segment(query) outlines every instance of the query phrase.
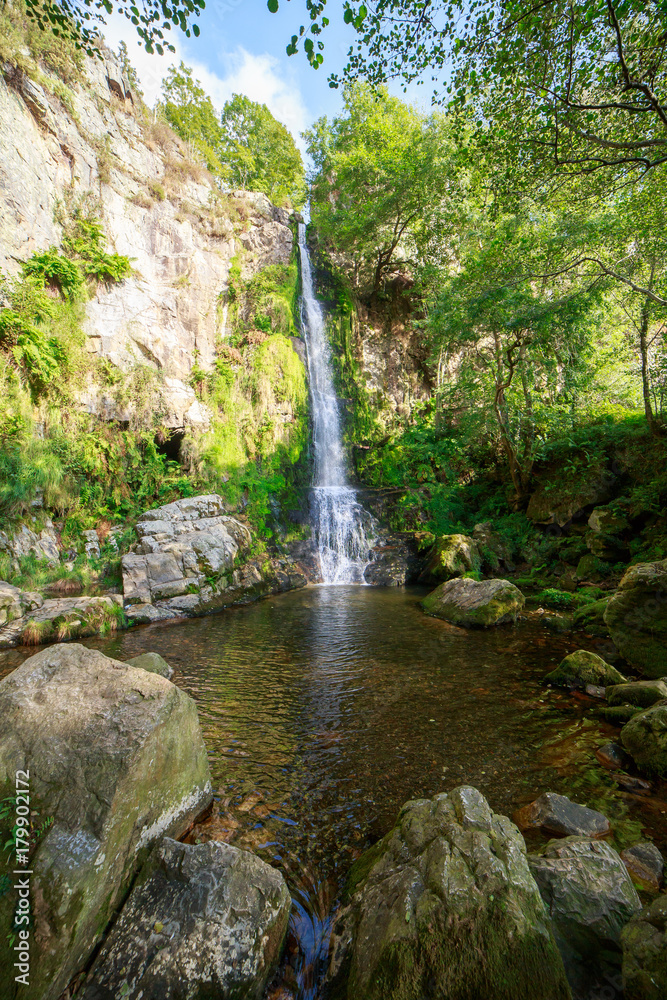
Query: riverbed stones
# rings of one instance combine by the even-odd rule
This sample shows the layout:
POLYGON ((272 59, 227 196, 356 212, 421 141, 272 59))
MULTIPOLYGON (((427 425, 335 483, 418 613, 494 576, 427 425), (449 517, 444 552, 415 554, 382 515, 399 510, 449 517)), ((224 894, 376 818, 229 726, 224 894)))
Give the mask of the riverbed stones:
POLYGON ((137 656, 127 660, 128 665, 140 668, 149 672, 158 674, 168 680, 173 676, 174 670, 164 658, 155 652, 146 652, 137 656))
MULTIPOLYGON (((0 798, 15 794, 16 771, 29 771, 31 804, 36 827, 50 820, 30 859, 34 931, 32 941, 30 987, 18 986, 8 965, 8 949, 0 957, 0 995, 9 1000, 56 1000, 92 952, 128 885, 154 843, 164 834, 180 835, 211 798, 208 763, 194 701, 163 677, 109 658, 98 652, 73 643, 52 646, 34 655, 0 682, 0 798)), ((0 898, 0 939, 8 936, 16 900, 11 892, 0 898)))
POLYGON ((623 978, 624 1000, 663 1000, 667 994, 667 895, 663 894, 643 909, 631 919, 622 931, 621 938, 623 953, 623 978))
POLYGON ((641 909, 640 899, 623 862, 615 850, 607 842, 572 836, 559 841, 550 841, 542 855, 529 855, 530 869, 537 883, 549 913, 571 986, 576 995, 586 995, 586 987, 602 980, 610 964, 620 966, 620 939, 622 929, 631 917, 641 909))
POLYGON ((587 650, 580 649, 565 657, 558 666, 544 677, 544 683, 560 687, 585 689, 587 685, 602 687, 609 685, 621 685, 627 680, 622 674, 598 655, 587 650))
POLYGON ((123 1000, 140 997, 144 1000, 164 1000, 173 996, 183 1000, 206 1000, 210 997, 260 999, 278 957, 287 929, 291 900, 282 874, 251 853, 221 843, 210 842, 191 847, 166 837, 155 850, 94 965, 83 992, 82 1000, 123 1000))
POLYGON ((436 583, 458 577, 468 572, 477 572, 481 569, 482 559, 478 546, 474 539, 462 534, 451 534, 437 537, 420 578, 421 582, 436 583))
POLYGON ((468 578, 460 578, 445 582, 438 587, 421 602, 424 609, 427 613, 464 627, 487 627, 516 621, 525 601, 523 595, 519 589, 507 580, 490 580, 478 582, 468 578))
POLYGON ((661 680, 636 681, 618 684, 610 687, 606 690, 606 697, 609 705, 633 704, 643 708, 650 707, 657 702, 667 698, 667 681, 661 680))
POLYGON ((604 619, 614 643, 623 657, 634 666, 640 668, 647 677, 660 678, 667 674, 667 559, 660 561, 636 564, 626 571, 604 614, 604 619))
POLYGON ((631 876, 645 888, 655 892, 659 891, 664 875, 664 859, 658 848, 652 843, 648 841, 642 841, 621 852, 620 856, 631 876))
POLYGON ((405 803, 394 828, 383 840, 355 863, 350 877, 351 902, 335 925, 332 949, 331 986, 349 1000, 417 1000, 429 996, 458 1000, 474 997, 504 1000, 557 1000, 570 996, 561 960, 538 888, 529 871, 523 838, 510 819, 493 813, 480 791, 462 785, 448 793, 405 803))
POLYGON ((638 768, 650 776, 661 777, 667 776, 667 701, 664 701, 634 715, 623 728, 620 735, 621 741, 632 757, 638 768))
POLYGON ((611 830, 608 819, 601 813, 588 807, 573 802, 565 796, 556 793, 546 792, 533 802, 517 811, 514 819, 521 829, 534 828, 542 829, 546 833, 558 836, 578 835, 592 837, 602 837, 611 830))

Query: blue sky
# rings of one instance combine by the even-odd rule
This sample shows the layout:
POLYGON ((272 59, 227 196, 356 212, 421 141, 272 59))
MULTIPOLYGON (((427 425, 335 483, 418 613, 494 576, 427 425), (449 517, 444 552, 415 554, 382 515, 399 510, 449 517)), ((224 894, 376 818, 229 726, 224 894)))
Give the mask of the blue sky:
POLYGON ((268 11, 265 0, 209 0, 199 19, 200 37, 187 39, 179 30, 170 35, 177 51, 164 57, 150 56, 137 45, 137 37, 132 25, 119 15, 112 15, 104 33, 108 44, 115 49, 122 38, 128 46, 130 57, 139 74, 147 101, 151 106, 159 95, 160 83, 169 66, 182 60, 193 69, 218 108, 235 92, 244 93, 252 99, 267 104, 273 114, 291 130, 295 137, 321 115, 334 115, 341 107, 340 92, 329 88, 327 79, 330 72, 341 70, 355 32, 342 21, 342 0, 329 0, 328 13, 331 23, 322 37, 325 42, 325 63, 316 71, 312 69, 301 52, 289 58, 285 50, 291 36, 304 21, 305 7, 303 0, 281 0, 279 12, 274 15, 268 11))

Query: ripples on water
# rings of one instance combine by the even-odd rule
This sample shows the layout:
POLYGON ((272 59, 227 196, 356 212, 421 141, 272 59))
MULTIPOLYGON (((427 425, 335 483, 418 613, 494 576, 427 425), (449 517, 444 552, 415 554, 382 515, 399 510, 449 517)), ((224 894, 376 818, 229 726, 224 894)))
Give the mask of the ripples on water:
POLYGON ((173 680, 196 699, 217 795, 214 813, 198 834, 252 849, 285 873, 294 901, 285 977, 301 1000, 314 998, 323 969, 331 917, 351 862, 391 827, 400 806, 410 797, 427 797, 465 782, 480 788, 495 810, 508 814, 546 790, 561 791, 603 808, 622 831, 638 840, 642 821, 664 849, 664 801, 636 802, 618 792, 611 777, 592 756, 596 747, 617 735, 618 730, 595 720, 580 699, 541 687, 541 678, 562 656, 590 640, 552 635, 537 622, 483 631, 466 631, 424 616, 417 605, 422 591, 350 587, 315 587, 177 625, 157 625, 133 630, 111 639, 86 642, 122 660, 149 649, 160 653, 177 669, 173 680))

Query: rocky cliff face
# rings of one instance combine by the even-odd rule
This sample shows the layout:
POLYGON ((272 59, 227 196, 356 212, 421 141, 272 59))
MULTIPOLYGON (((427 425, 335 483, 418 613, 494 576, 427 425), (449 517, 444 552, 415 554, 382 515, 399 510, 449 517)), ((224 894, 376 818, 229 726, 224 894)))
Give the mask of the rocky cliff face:
MULTIPOLYGON (((103 59, 86 59, 80 81, 69 86, 40 68, 39 83, 8 61, 0 65, 0 269, 13 276, 31 254, 60 244, 62 230, 56 219, 58 202, 84 197, 97 198, 111 249, 132 259, 134 275, 120 284, 100 284, 86 305, 85 327, 90 351, 127 373, 141 364, 159 372, 164 424, 171 429, 207 427, 212 417, 189 383, 194 362, 206 371, 213 365, 217 343, 226 336, 226 302, 231 264, 238 259, 244 278, 269 263, 287 263, 293 246, 288 213, 273 206, 263 194, 243 192, 227 197, 216 188, 201 167, 189 160, 185 147, 135 99, 115 57, 106 52, 103 59)), ((122 405, 91 383, 81 389, 81 403, 88 410, 106 418, 129 419, 131 404, 122 405)))

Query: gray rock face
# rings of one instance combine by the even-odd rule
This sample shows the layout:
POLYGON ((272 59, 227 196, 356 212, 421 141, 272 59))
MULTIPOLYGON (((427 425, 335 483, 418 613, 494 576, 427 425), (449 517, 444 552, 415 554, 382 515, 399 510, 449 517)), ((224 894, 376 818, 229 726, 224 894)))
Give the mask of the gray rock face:
POLYGON ((608 819, 600 812, 575 803, 564 796, 554 793, 544 793, 535 801, 519 810, 515 816, 515 820, 522 829, 531 827, 540 828, 547 833, 561 836, 576 835, 588 837, 599 837, 609 832, 610 826, 608 819))
MULTIPOLYGON (((111 659, 77 644, 51 646, 30 658, 0 682, 0 798, 14 793, 16 770, 30 771, 31 808, 36 810, 38 824, 51 817, 53 823, 38 843, 31 859, 34 930, 30 987, 18 986, 3 956, 0 967, 0 995, 9 1000, 56 1000, 74 974, 85 964, 128 884, 152 846, 164 833, 179 835, 210 799, 210 775, 194 701, 164 678, 111 659)), ((15 903, 11 893, 0 907, 0 937, 7 938, 15 903)))
POLYGON ((664 859, 658 848, 652 842, 642 841, 623 851, 620 856, 631 876, 653 891, 658 891, 662 883, 664 872, 664 859))
POLYGON ((100 558, 100 550, 99 539, 97 533, 94 529, 82 531, 82 536, 84 539, 84 548, 87 558, 100 558))
POLYGON ((220 496, 213 494, 178 501, 145 513, 136 528, 139 539, 135 552, 122 557, 124 598, 126 602, 152 604, 156 601, 194 593, 198 595, 210 580, 216 580, 233 568, 236 556, 249 547, 251 540, 250 530, 234 518, 225 514, 224 502, 220 496))
POLYGON ((147 867, 152 873, 141 876, 93 967, 81 1000, 164 1000, 173 996, 185 1000, 207 1000, 211 997, 259 999, 278 957, 287 928, 291 900, 282 875, 252 854, 215 841, 191 847, 165 837, 147 867))
POLYGON ((622 931, 621 937, 623 952, 623 983, 625 1000, 663 1000, 667 994, 667 895, 662 895, 632 918, 622 931))
POLYGON ((0 628, 21 618, 29 612, 41 608, 44 602, 40 594, 36 593, 23 591, 5 581, 0 581, 0 628))
POLYGON ((52 565, 57 565, 60 561, 60 553, 57 534, 51 521, 47 518, 44 528, 39 531, 33 530, 24 524, 10 532, 0 531, 0 552, 10 556, 12 560, 14 569, 18 570, 18 559, 32 554, 39 560, 43 560, 52 565))
POLYGON ((126 661, 128 665, 140 668, 149 672, 158 674, 163 677, 170 680, 173 675, 174 670, 162 656, 155 652, 146 652, 130 659, 126 661))
POLYGON ((335 926, 331 973, 334 989, 351 1000, 418 1000, 429 995, 457 1000, 476 996, 498 1000, 553 1000, 570 996, 560 956, 556 948, 541 897, 528 867, 523 838, 510 819, 493 813, 483 796, 474 788, 463 786, 429 800, 410 801, 401 809, 396 827, 353 866, 350 879, 351 904, 335 926))
POLYGON ((625 867, 618 854, 606 842, 577 837, 569 837, 561 841, 550 841, 543 856, 529 856, 530 868, 536 880, 552 921, 557 942, 563 956, 569 980, 576 994, 583 992, 604 975, 608 962, 616 952, 620 964, 620 932, 631 917, 641 909, 641 903, 625 867))
POLYGON ((425 553, 420 550, 422 532, 398 532, 384 534, 372 551, 372 560, 366 569, 364 575, 366 583, 373 586, 400 586, 416 581, 424 566, 425 553))
POLYGON ((442 584, 422 601, 422 606, 427 613, 465 627, 486 627, 515 621, 526 601, 518 588, 507 580, 490 580, 478 582, 468 578, 452 579, 442 584))

